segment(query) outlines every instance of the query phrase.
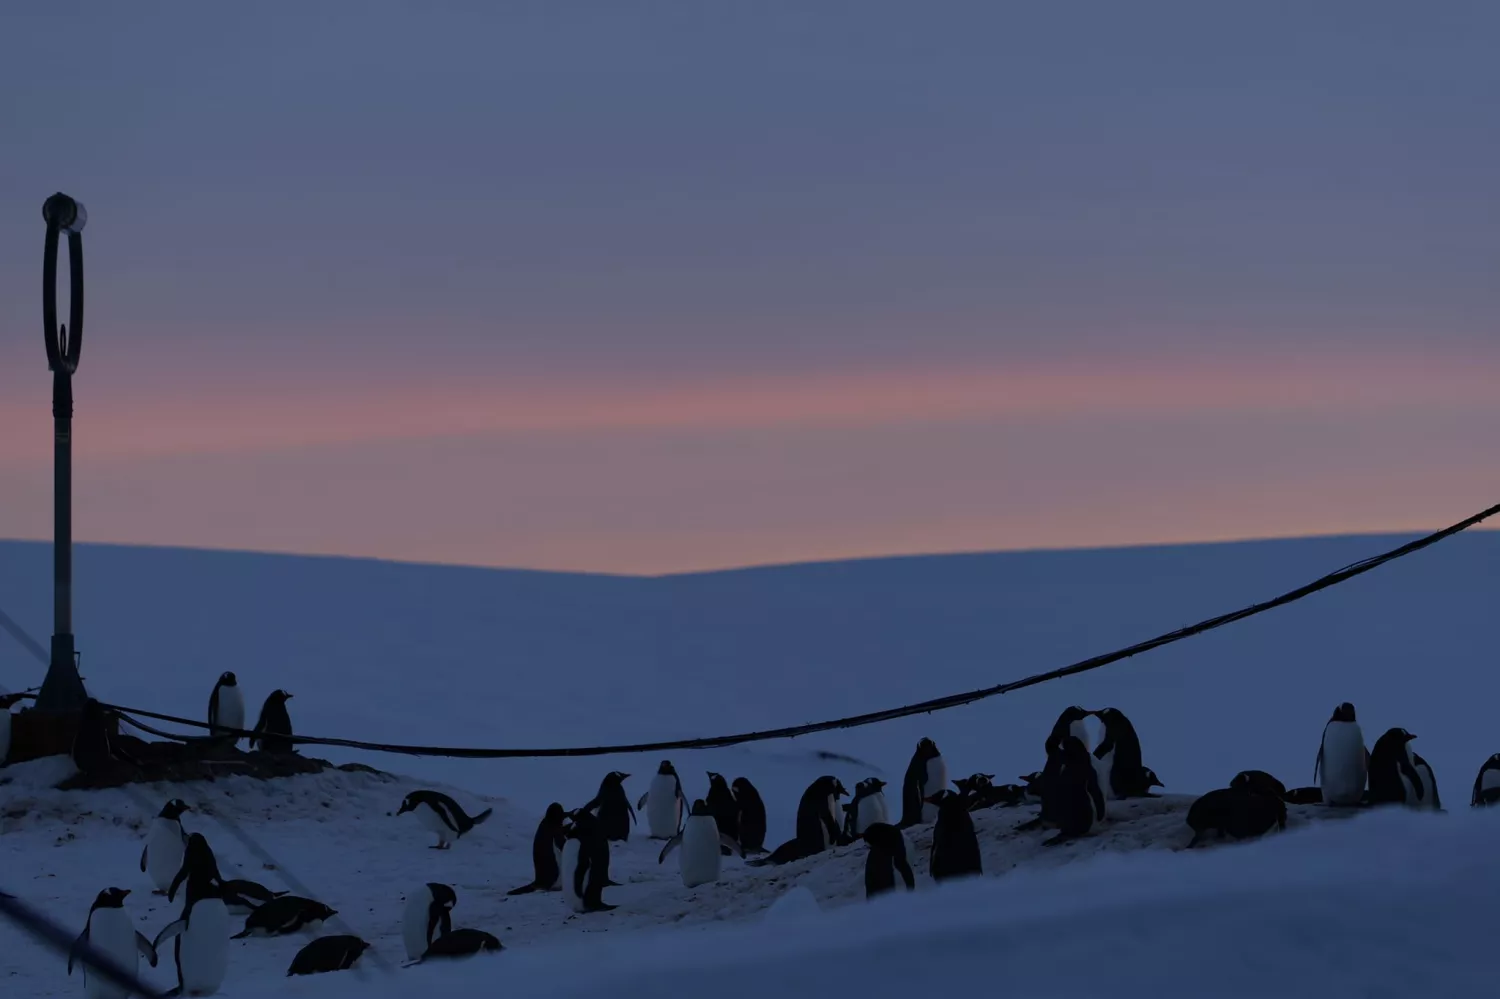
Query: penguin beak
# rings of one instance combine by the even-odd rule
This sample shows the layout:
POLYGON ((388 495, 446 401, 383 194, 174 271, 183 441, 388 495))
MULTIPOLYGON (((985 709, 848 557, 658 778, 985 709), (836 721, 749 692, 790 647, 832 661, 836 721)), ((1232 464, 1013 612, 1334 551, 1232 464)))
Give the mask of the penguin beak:
POLYGON ((131 893, 130 889, 120 890, 120 897, 123 898, 127 896, 131 893))

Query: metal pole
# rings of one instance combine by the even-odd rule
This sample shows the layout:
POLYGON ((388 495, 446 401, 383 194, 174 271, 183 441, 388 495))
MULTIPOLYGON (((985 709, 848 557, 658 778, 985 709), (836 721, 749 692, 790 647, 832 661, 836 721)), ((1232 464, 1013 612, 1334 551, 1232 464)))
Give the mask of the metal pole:
POLYGON ((45 201, 42 214, 47 224, 44 258, 43 314, 49 368, 53 374, 54 459, 54 627, 49 668, 36 703, 36 711, 51 714, 68 714, 80 711, 87 696, 77 669, 72 620, 71 428, 73 411, 72 375, 77 369, 81 348, 83 313, 83 267, 81 233, 88 217, 82 204, 59 192, 45 201), (66 231, 70 269, 70 312, 68 325, 57 323, 56 287, 59 234, 66 231))

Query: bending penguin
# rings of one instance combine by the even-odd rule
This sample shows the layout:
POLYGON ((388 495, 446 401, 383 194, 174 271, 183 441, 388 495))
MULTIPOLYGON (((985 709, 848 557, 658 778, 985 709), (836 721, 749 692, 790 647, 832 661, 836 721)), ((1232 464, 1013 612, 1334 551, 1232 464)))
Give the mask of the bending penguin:
MULTIPOLYGON (((734 794, 722 775, 714 772, 707 772, 709 779, 709 790, 704 800, 710 812, 714 816, 719 830, 735 842, 738 851, 739 831, 739 805, 734 794)), ((733 851, 727 849, 722 852, 727 856, 733 851)))
POLYGON ((151 822, 141 857, 140 870, 148 875, 156 887, 155 894, 165 894, 183 865, 188 835, 181 824, 181 814, 192 809, 184 802, 174 798, 166 803, 159 814, 151 822))
POLYGON ((640 799, 636 807, 646 812, 649 837, 655 839, 672 839, 681 827, 683 810, 685 803, 678 774, 670 761, 663 760, 647 791, 640 799))
POLYGON ((1500 753, 1492 755, 1481 767, 1475 779, 1471 801, 1472 807, 1486 807, 1500 802, 1500 753))
POLYGON ((1143 765, 1140 742, 1132 723, 1118 708, 1105 708, 1092 713, 1103 726, 1103 735, 1099 744, 1092 752, 1101 788, 1108 798, 1121 799, 1149 796, 1151 786, 1162 786, 1154 773, 1143 765))
POLYGON ((489 808, 471 817, 449 795, 429 790, 417 790, 405 796, 396 816, 410 812, 416 815, 419 821, 438 836, 438 842, 433 849, 449 849, 453 842, 490 817, 493 809, 489 808))
POLYGON ((910 863, 906 838, 898 828, 885 822, 876 822, 866 827, 862 835, 868 847, 865 870, 866 899, 895 890, 895 879, 898 872, 907 891, 915 890, 915 879, 910 863))
POLYGON ((843 842, 838 815, 840 810, 837 799, 848 793, 836 777, 826 775, 819 778, 808 787, 800 799, 796 819, 796 837, 780 846, 767 857, 748 862, 750 866, 778 865, 815 855, 843 842))
MULTIPOLYGON (((123 899, 130 894, 129 890, 112 887, 100 892, 91 907, 85 926, 69 954, 67 970, 71 974, 86 945, 130 975, 137 974, 139 957, 144 956, 152 968, 158 965, 158 954, 151 942, 138 932, 123 906, 123 899)), ((85 962, 83 968, 86 994, 92 999, 123 999, 130 994, 126 989, 114 983, 85 962)))
POLYGON ((566 839, 565 824, 566 814, 561 803, 553 802, 549 806, 535 833, 532 848, 535 877, 531 883, 509 891, 507 895, 516 896, 539 891, 555 891, 560 885, 562 855, 566 839))
POLYGON ((596 812, 598 826, 606 840, 623 842, 628 840, 631 823, 635 821, 635 814, 623 789, 623 782, 631 775, 615 770, 605 776, 595 797, 580 810, 596 812))
POLYGON ((1365 745, 1352 703, 1344 702, 1337 707, 1325 727, 1315 765, 1314 779, 1321 789, 1323 802, 1329 806, 1345 807, 1358 806, 1363 799, 1371 756, 1365 745))
POLYGON ((418 961, 425 954, 435 938, 451 931, 451 911, 456 905, 456 893, 449 885, 437 883, 427 883, 419 889, 409 894, 403 913, 402 930, 403 943, 409 960, 418 961))
POLYGON ((221 895, 230 914, 244 916, 274 899, 290 894, 286 891, 274 892, 255 882, 242 879, 236 879, 223 882, 221 895))
POLYGON ((947 789, 934 793, 931 800, 938 810, 931 848, 929 869, 934 881, 941 881, 956 877, 981 874, 982 866, 976 832, 965 796, 947 789))
POLYGON ((1018 831, 1045 826, 1059 830, 1056 836, 1043 842, 1044 846, 1054 846, 1086 834, 1106 816, 1105 798, 1099 784, 1093 758, 1084 742, 1068 734, 1053 749, 1047 766, 1054 772, 1044 785, 1041 811, 1038 817, 1017 827, 1018 831))
POLYGON ((287 977, 334 972, 351 968, 371 945, 355 935, 334 935, 317 938, 301 948, 295 956, 287 972, 287 977))
POLYGON ((295 752, 291 738, 293 731, 286 703, 293 695, 282 689, 277 689, 270 694, 265 701, 249 742, 251 748, 274 754, 289 754, 295 752))
POLYGON ((899 826, 906 828, 922 823, 929 823, 936 820, 938 809, 932 802, 933 795, 947 787, 948 777, 946 765, 935 743, 929 738, 923 738, 919 742, 906 771, 902 788, 902 818, 899 826))
POLYGON ((704 799, 695 799, 690 814, 682 830, 669 840, 659 855, 659 864, 663 863, 672 851, 680 847, 680 870, 684 887, 691 888, 718 881, 721 868, 721 850, 739 852, 738 841, 722 831, 704 799))
POLYGON ((604 835, 597 817, 585 809, 573 811, 561 860, 561 873, 564 892, 574 911, 582 913, 608 911, 617 907, 603 902, 602 891, 609 883, 609 842, 604 835))
POLYGON ((1195 800, 1188 811, 1186 822, 1195 833, 1187 848, 1194 848, 1212 831, 1222 837, 1245 839, 1263 835, 1272 828, 1285 829, 1287 816, 1286 803, 1283 798, 1243 783, 1226 788, 1210 791, 1195 800))
POLYGON ((176 888, 185 880, 186 890, 182 916, 162 930, 153 942, 153 947, 159 951, 165 941, 172 938, 174 944, 174 959, 178 977, 178 986, 162 995, 164 999, 173 996, 207 996, 218 992, 227 972, 229 944, 229 916, 221 896, 223 883, 211 850, 202 834, 194 833, 189 838, 183 868, 169 891, 169 898, 175 897, 176 888))
POLYGON ((765 853, 764 843, 767 827, 767 818, 764 804, 757 790, 747 778, 739 777, 733 781, 732 786, 736 808, 736 822, 741 850, 744 854, 765 853))
MULTIPOLYGON (((218 735, 221 728, 241 731, 245 729, 245 714, 243 697, 237 682, 236 675, 229 670, 221 674, 213 689, 209 701, 207 719, 213 733, 218 735)), ((238 741, 238 737, 226 736, 232 745, 238 741)))

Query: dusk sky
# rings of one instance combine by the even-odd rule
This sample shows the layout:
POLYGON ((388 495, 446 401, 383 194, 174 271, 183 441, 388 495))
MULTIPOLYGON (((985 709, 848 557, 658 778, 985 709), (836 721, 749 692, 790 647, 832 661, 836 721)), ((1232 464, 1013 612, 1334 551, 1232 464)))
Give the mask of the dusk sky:
POLYGON ((76 390, 77 534, 81 540, 340 554, 537 568, 654 572, 893 553, 1107 545, 1440 527, 1500 498, 1500 3, 1103 2, 481 3, 119 4, 7 0, 0 31, 0 537, 51 537, 51 393, 40 329, 41 201, 59 189, 86 203, 87 318, 76 390))

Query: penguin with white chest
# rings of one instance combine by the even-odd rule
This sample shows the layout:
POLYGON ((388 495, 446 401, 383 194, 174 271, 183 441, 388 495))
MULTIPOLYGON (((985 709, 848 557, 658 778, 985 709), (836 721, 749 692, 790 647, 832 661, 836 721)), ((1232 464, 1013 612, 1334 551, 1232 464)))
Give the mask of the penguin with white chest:
POLYGON ((1475 779, 1471 801, 1472 807, 1487 807, 1500 803, 1500 753, 1491 755, 1481 767, 1475 779))
POLYGON ((847 791, 839 780, 831 775, 825 775, 814 781, 804 792, 800 800, 796 816, 795 837, 780 846, 768 856, 748 862, 748 866, 780 865, 815 855, 844 842, 840 823, 838 798, 846 795, 847 791))
POLYGON ((919 741, 905 774, 902 787, 902 818, 899 827, 906 828, 922 823, 930 823, 936 820, 938 808, 930 802, 932 797, 948 786, 948 774, 946 764, 934 742, 929 738, 924 738, 919 741))
POLYGON ((159 814, 151 822, 141 857, 140 870, 148 874, 155 887, 154 894, 165 894, 182 867, 188 835, 181 824, 181 815, 192 809, 180 799, 172 799, 165 804, 159 814))
POLYGON ((1353 704, 1345 701, 1337 707, 1325 727, 1315 765, 1314 779, 1320 786, 1323 803, 1337 807, 1357 807, 1364 797, 1371 757, 1371 753, 1366 748, 1353 704))
POLYGON ((403 942, 409 960, 418 961, 425 954, 435 938, 450 932, 452 928, 451 911, 456 905, 456 894, 450 886, 438 883, 427 883, 419 889, 409 893, 403 914, 402 931, 403 942))
POLYGON ((610 911, 617 907, 602 900, 602 890, 610 883, 609 874, 610 846, 597 817, 585 808, 572 813, 561 861, 561 874, 564 893, 575 912, 584 913, 610 911))
POLYGON ((682 824, 682 818, 685 802, 679 776, 671 762, 663 759, 647 790, 635 807, 646 812, 650 838, 668 840, 677 834, 682 824))
POLYGON ((872 777, 858 782, 850 802, 843 806, 846 814, 844 833, 846 839, 852 841, 862 837, 870 826, 879 823, 889 823, 888 805, 883 790, 887 783, 878 778, 872 777))
MULTIPOLYGON (((135 976, 139 966, 139 957, 144 956, 152 968, 158 965, 158 954, 151 942, 138 932, 122 904, 130 890, 111 887, 100 892, 93 903, 84 928, 70 952, 67 969, 70 976, 86 944, 121 970, 135 976)), ((130 993, 123 987, 113 982, 85 963, 83 967, 86 994, 92 999, 123 999, 130 993)))
POLYGON ((552 891, 560 887, 562 853, 566 842, 566 813, 560 803, 554 802, 549 805, 534 835, 533 846, 534 877, 532 882, 507 892, 510 897, 540 891, 552 891))
POLYGON ((202 834, 192 833, 189 838, 182 869, 169 890, 169 898, 175 897, 176 888, 185 881, 186 889, 182 916, 162 930, 153 942, 153 947, 159 951, 165 940, 172 939, 174 943, 174 957, 178 978, 178 986, 163 994, 163 999, 173 996, 207 996, 217 993, 227 975, 230 931, 229 914, 221 896, 223 883, 211 850, 202 834))
POLYGON ((721 868, 722 849, 739 852, 739 842, 720 830, 715 817, 703 799, 695 799, 688 818, 682 830, 667 843, 659 855, 659 864, 663 863, 673 850, 680 848, 680 868, 684 887, 691 888, 718 881, 721 868))
MULTIPOLYGON (((214 734, 220 734, 219 730, 226 729, 241 731, 245 730, 245 711, 242 693, 238 685, 236 675, 230 671, 225 671, 219 677, 210 696, 208 708, 208 723, 214 734)), ((231 744, 238 741, 237 737, 229 736, 231 744)))
POLYGON ((406 794, 396 816, 413 813, 420 823, 437 835, 438 842, 433 849, 449 849, 452 843, 489 818, 493 810, 489 808, 471 817, 448 795, 433 790, 419 790, 406 794))
POLYGON ((1392 728, 1382 735, 1371 752, 1369 770, 1370 800, 1372 804, 1402 803, 1414 809, 1442 810, 1434 774, 1429 764, 1411 749, 1411 742, 1417 737, 1403 728, 1392 728))
POLYGON ((1141 745, 1134 726, 1123 712, 1116 708, 1105 708, 1092 713, 1103 726, 1103 735, 1098 745, 1093 751, 1097 778, 1106 797, 1116 799, 1148 797, 1152 786, 1161 786, 1155 774, 1143 765, 1141 745))

